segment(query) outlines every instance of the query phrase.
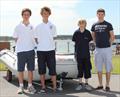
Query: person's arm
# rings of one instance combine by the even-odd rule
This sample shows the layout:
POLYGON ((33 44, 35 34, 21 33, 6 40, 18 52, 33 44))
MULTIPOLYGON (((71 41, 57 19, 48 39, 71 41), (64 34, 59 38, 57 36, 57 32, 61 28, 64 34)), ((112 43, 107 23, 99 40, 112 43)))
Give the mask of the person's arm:
POLYGON ((14 37, 15 43, 16 43, 18 39, 18 31, 17 27, 16 27, 13 34, 13 39, 14 37))
POLYGON ((95 44, 95 42, 96 38, 95 33, 96 32, 92 32, 92 37, 95 44))
POLYGON ((110 24, 108 27, 109 30, 110 40, 109 40, 112 46, 112 42, 113 43, 115 38, 113 30, 113 26, 110 24))
POLYGON ((110 33, 110 43, 112 44, 114 42, 115 38, 114 32, 112 31, 108 32, 110 33))
POLYGON ((56 39, 57 35, 57 30, 55 25, 51 25, 53 26, 52 29, 52 34, 54 41, 56 39))
POLYGON ((15 40, 16 43, 18 39, 18 38, 14 38, 15 40))
POLYGON ((90 31, 89 30, 89 35, 88 33, 89 37, 88 35, 89 41, 89 42, 93 41, 92 35, 90 31))
POLYGON ((72 37, 72 41, 75 42, 76 40, 76 33, 75 31, 72 37))
POLYGON ((38 39, 36 37, 35 40, 36 44, 38 44, 38 39))
POLYGON ((96 40, 95 29, 95 25, 93 24, 91 28, 92 36, 92 37, 94 44, 96 40))
POLYGON ((34 30, 34 35, 35 43, 38 44, 38 30, 39 32, 38 25, 34 30))

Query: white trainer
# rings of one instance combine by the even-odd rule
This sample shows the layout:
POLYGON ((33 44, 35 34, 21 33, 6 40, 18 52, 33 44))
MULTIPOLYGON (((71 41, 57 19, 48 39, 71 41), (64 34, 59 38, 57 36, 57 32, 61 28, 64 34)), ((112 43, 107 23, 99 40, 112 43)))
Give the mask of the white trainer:
POLYGON ((78 90, 82 90, 83 87, 82 84, 79 84, 79 86, 77 86, 75 90, 80 91, 78 90))
POLYGON ((23 94, 24 92, 24 91, 23 87, 19 87, 18 92, 17 90, 17 94, 23 94))
POLYGON ((93 90, 92 89, 92 88, 89 84, 85 84, 85 89, 89 91, 93 90))
POLYGON ((32 86, 31 86, 27 88, 27 92, 31 94, 35 94, 36 93, 36 89, 32 86))

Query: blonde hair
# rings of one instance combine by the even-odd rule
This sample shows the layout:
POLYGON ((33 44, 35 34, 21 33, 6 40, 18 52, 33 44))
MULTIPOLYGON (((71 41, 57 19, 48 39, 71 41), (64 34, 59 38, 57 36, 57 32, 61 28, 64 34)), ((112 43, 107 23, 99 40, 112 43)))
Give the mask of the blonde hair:
POLYGON ((85 28, 87 24, 87 23, 85 19, 80 19, 78 22, 78 26, 81 24, 85 24, 85 28))

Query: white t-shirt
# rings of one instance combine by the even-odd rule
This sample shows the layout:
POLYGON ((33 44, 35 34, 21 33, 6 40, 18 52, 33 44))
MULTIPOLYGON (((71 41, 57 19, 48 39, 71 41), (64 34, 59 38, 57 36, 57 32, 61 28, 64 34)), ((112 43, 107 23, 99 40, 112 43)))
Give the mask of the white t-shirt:
POLYGON ((55 50, 55 43, 53 38, 57 36, 56 31, 56 29, 55 24, 54 26, 51 22, 45 23, 44 22, 40 24, 35 28, 35 33, 34 37, 38 39, 37 51, 46 51, 55 50))
POLYGON ((13 36, 13 38, 17 38, 18 39, 16 43, 16 50, 17 54, 19 52, 29 51, 34 49, 35 45, 34 34, 34 30, 32 25, 31 24, 27 25, 27 26, 22 23, 20 23, 20 24, 16 26, 13 36))

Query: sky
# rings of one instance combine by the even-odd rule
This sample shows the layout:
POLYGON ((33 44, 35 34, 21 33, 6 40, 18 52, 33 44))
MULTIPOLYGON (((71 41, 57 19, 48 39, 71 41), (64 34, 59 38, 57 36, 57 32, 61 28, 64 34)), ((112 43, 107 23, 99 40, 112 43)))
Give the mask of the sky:
POLYGON ((0 0, 0 36, 11 36, 13 35, 14 29, 22 20, 21 14, 21 10, 24 8, 30 8, 32 11, 32 16, 30 17, 30 21, 33 26, 35 27, 42 22, 42 19, 40 13, 40 9, 45 6, 51 7, 52 13, 49 19, 52 23, 56 25, 58 35, 73 35, 74 31, 79 28, 78 27, 77 24, 80 19, 82 18, 87 20, 87 29, 90 30, 93 23, 95 23, 97 20, 96 13, 97 9, 102 8, 104 8, 106 12, 105 20, 109 22, 113 25, 115 35, 120 35, 120 1, 118 0, 0 0))

